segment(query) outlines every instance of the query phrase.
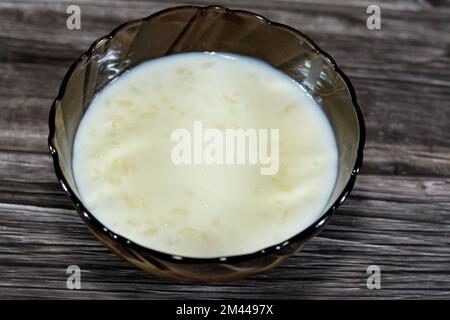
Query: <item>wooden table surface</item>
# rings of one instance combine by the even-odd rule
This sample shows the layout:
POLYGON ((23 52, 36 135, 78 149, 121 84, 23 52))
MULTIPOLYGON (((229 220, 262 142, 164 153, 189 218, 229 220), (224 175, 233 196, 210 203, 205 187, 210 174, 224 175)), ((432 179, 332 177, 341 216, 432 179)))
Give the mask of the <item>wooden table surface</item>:
POLYGON ((450 2, 437 0, 423 1, 406 0, 376 1, 381 7, 381 30, 368 30, 366 8, 373 2, 355 0, 199 1, 200 4, 221 4, 231 8, 247 9, 299 29, 310 36, 335 59, 354 84, 367 126, 364 166, 350 198, 338 211, 324 231, 310 242, 305 249, 274 270, 242 281, 217 285, 187 285, 159 279, 140 271, 111 253, 91 236, 57 183, 47 148, 47 122, 50 105, 69 66, 93 41, 127 20, 143 17, 167 7, 187 3, 180 1, 161 1, 90 0, 48 1, 0 1, 0 298, 169 298, 450 298, 450 2), (72 3, 81 7, 81 30, 68 30, 66 9, 72 3), (81 290, 68 290, 66 269, 70 264, 81 267, 81 290), (381 272, 381 290, 369 290, 366 285, 368 265, 379 265, 381 272))

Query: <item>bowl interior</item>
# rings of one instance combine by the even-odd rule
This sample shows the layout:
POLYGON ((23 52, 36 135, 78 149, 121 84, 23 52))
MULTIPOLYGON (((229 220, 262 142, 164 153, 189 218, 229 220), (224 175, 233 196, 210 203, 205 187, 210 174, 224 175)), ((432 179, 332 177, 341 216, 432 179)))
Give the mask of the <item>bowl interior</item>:
POLYGON ((200 8, 196 7, 181 7, 160 12, 146 19, 130 22, 118 28, 108 36, 100 39, 72 67, 65 79, 50 118, 50 125, 53 129, 50 138, 52 147, 57 155, 57 160, 66 184, 73 196, 80 198, 74 179, 72 169, 72 147, 77 127, 85 111, 96 93, 122 73, 144 61, 166 55, 192 51, 206 51, 229 52, 253 57, 263 60, 287 74, 304 86, 323 108, 333 128, 337 142, 339 155, 339 171, 335 187, 324 213, 338 200, 343 201, 343 196, 355 167, 359 167, 362 145, 361 129, 363 125, 351 86, 327 55, 323 53, 306 37, 291 28, 270 22, 263 18, 244 11, 232 11, 219 7, 200 8))

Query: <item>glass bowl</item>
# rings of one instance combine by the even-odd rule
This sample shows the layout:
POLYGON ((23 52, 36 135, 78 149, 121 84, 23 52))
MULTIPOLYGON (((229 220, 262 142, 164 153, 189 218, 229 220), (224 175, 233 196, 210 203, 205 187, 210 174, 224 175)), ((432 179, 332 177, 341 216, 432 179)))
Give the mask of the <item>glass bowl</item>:
POLYGON ((62 187, 70 197, 76 209, 91 232, 112 251, 138 267, 158 276, 193 282, 217 282, 234 280, 274 268, 289 256, 303 248, 306 242, 323 228, 337 208, 349 195, 361 166, 365 136, 364 123, 351 82, 336 65, 330 56, 317 47, 309 38, 293 28, 270 21, 259 15, 239 10, 231 10, 221 7, 203 7, 185 6, 166 9, 143 19, 127 22, 93 43, 87 52, 77 59, 66 74, 50 112, 49 121, 50 132, 48 142, 58 180, 62 187), (321 217, 313 224, 290 239, 250 254, 213 258, 191 258, 171 255, 141 246, 107 229, 85 208, 74 180, 72 168, 72 153, 74 137, 80 120, 96 94, 122 73, 147 60, 167 55, 189 51, 229 52, 261 59, 287 74, 304 86, 322 107, 332 126, 337 141, 339 157, 338 177, 332 195, 321 217))

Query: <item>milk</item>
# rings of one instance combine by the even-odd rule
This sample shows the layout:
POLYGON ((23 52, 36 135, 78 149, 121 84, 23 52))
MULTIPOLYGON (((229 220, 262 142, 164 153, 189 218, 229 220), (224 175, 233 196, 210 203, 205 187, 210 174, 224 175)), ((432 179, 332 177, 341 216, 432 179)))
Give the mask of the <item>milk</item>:
POLYGON ((305 229, 321 216, 332 191, 337 177, 338 161, 337 147, 332 129, 320 106, 292 79, 263 62, 251 58, 224 53, 185 53, 157 59, 139 65, 117 79, 102 90, 93 101, 81 121, 74 141, 73 168, 76 183, 83 202, 88 210, 111 231, 145 247, 175 255, 191 257, 219 257, 251 253, 282 242, 305 229), (272 175, 261 174, 262 163, 175 163, 171 157, 176 144, 172 135, 178 129, 192 130, 200 122, 203 130, 211 129, 221 132, 232 129, 279 130, 279 140, 274 145, 268 141, 267 148, 277 151, 278 163, 272 175))

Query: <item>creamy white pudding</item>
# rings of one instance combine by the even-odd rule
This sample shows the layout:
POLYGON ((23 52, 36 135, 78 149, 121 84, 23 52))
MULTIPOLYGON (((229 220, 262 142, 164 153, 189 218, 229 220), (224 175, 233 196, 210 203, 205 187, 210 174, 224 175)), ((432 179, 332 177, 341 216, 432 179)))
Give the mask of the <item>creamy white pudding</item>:
MULTIPOLYGON (((73 159, 74 176, 82 200, 88 210, 110 230, 148 248, 176 255, 192 257, 218 257, 250 253, 284 241, 310 226, 322 213, 334 187, 338 168, 338 155, 333 131, 321 108, 298 83, 264 62, 251 58, 223 53, 186 53, 161 58, 143 63, 124 74, 103 89, 92 102, 82 119, 75 137, 73 159), (200 121, 203 129, 216 129, 222 132, 232 128, 279 130, 278 163, 273 175, 261 175, 261 164, 187 164, 173 163, 172 154, 175 144, 173 134, 179 128, 192 129, 200 121)), ((274 151, 274 144, 268 148, 274 151)))

